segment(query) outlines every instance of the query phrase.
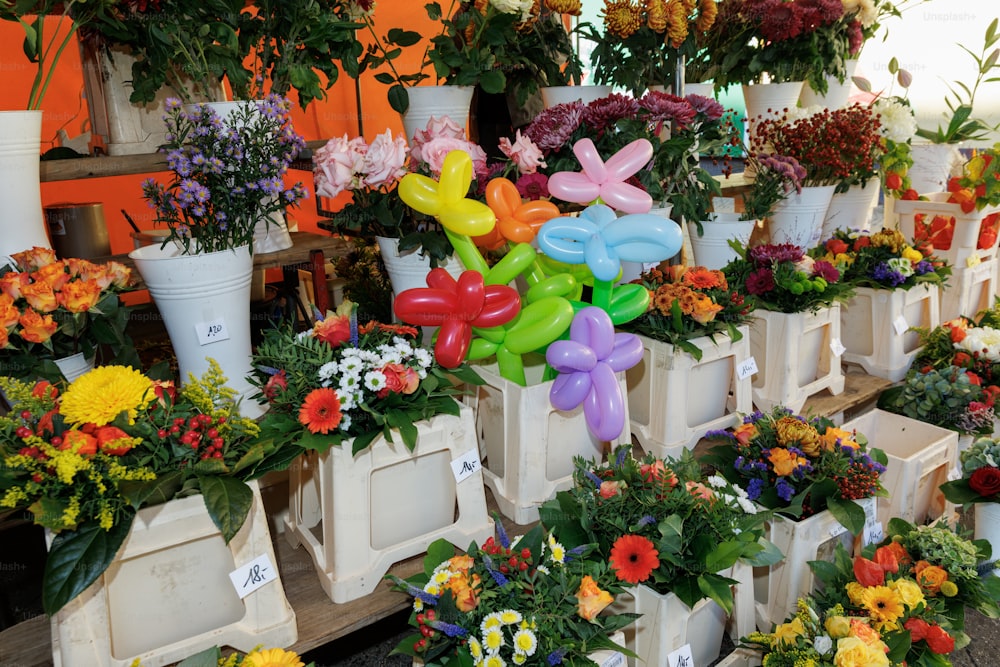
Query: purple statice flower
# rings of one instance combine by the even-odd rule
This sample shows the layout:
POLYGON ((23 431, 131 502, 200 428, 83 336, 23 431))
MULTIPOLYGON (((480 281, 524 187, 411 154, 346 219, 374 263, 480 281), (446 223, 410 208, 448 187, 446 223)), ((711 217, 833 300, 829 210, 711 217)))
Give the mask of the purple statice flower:
POLYGON ((562 148, 581 124, 584 106, 581 101, 575 101, 570 103, 558 104, 540 112, 526 129, 524 134, 543 151, 553 151, 562 148))
POLYGON ((919 276, 931 273, 935 270, 931 262, 927 260, 920 260, 914 268, 915 275, 919 276))
POLYGON ((690 94, 685 97, 697 113, 702 115, 708 120, 716 120, 722 117, 725 111, 725 107, 717 101, 715 99, 695 94, 690 94))
POLYGON ((882 284, 892 287, 897 286, 905 282, 906 278, 899 272, 894 270, 885 262, 879 262, 874 268, 872 272, 872 278, 882 284))
POLYGON ((588 469, 584 471, 586 476, 591 482, 595 484, 595 487, 600 488, 600 487, 604 480, 603 480, 592 471, 588 469))
POLYGON ((463 638, 468 636, 468 631, 457 624, 448 623, 443 621, 434 620, 427 623, 431 627, 444 633, 447 637, 452 638, 456 637, 463 638))
POLYGON ((668 93, 656 91, 650 91, 645 94, 639 102, 644 120, 656 123, 675 123, 681 128, 688 126, 694 121, 698 111, 690 99, 676 96, 668 93))
POLYGON ((640 528, 656 523, 656 519, 651 515, 642 515, 636 526, 638 528, 640 528))
POLYGON ((744 424, 755 424, 759 421, 764 418, 764 414, 761 410, 756 410, 751 413, 745 416, 742 420, 744 424))
POLYGON ((735 435, 730 431, 726 429, 714 429, 706 432, 704 436, 707 439, 726 439, 734 441, 736 440, 735 435))
POLYGON ((627 118, 633 118, 638 114, 639 104, 634 98, 617 93, 613 93, 609 96, 592 101, 583 108, 582 117, 583 123, 600 136, 606 131, 613 128, 618 121, 627 118))
POLYGON ((505 575, 495 568, 492 558, 486 554, 482 554, 483 563, 490 575, 498 586, 503 587, 509 582, 505 575))
POLYGON ((789 502, 795 494, 795 488, 783 477, 778 477, 775 487, 777 494, 784 502, 789 502))
POLYGON ((820 277, 827 281, 829 283, 837 282, 840 278, 840 271, 832 264, 824 260, 816 260, 813 265, 813 275, 820 277))
POLYGON ((562 664, 565 656, 570 650, 566 647, 560 647, 549 654, 546 658, 547 664, 551 667, 562 664))
POLYGON ((748 497, 751 501, 755 501, 759 498, 763 491, 765 486, 765 480, 758 478, 754 478, 749 481, 746 490, 748 497))
POLYGON ((802 259, 804 253, 801 247, 790 244, 764 244, 766 245, 754 246, 748 250, 748 258, 756 267, 769 266, 783 262, 796 262, 802 259))
POLYGON ((772 291, 775 287, 775 283, 772 271, 767 267, 757 269, 750 273, 746 280, 746 288, 748 293, 754 295, 762 295, 772 291))

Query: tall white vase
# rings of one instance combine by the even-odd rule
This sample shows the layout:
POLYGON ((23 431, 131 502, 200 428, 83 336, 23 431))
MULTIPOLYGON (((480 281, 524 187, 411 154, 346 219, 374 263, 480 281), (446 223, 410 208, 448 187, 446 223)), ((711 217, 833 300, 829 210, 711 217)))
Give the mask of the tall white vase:
MULTIPOLYGON (((426 278, 431 269, 430 258, 420 254, 419 250, 413 250, 400 252, 398 247, 399 239, 383 237, 376 237, 381 255, 392 284, 394 298, 407 289, 427 287, 426 278)), ((444 268, 457 280, 464 268, 457 256, 453 256, 438 265, 444 268)))
POLYGON ((964 161, 957 145, 951 144, 916 143, 911 146, 911 156, 914 163, 907 173, 911 180, 911 187, 921 195, 936 192, 943 192, 947 190, 947 183, 951 175, 961 173, 961 166, 964 161))
POLYGON ((776 204, 768 221, 769 237, 772 244, 792 244, 807 250, 818 243, 823 229, 823 223, 836 186, 814 186, 812 187, 803 187, 801 193, 794 194, 776 204))
POLYGON ((829 75, 825 76, 829 91, 823 93, 816 92, 807 82, 803 87, 799 100, 802 107, 819 105, 831 109, 839 109, 847 106, 852 86, 852 80, 858 65, 858 59, 849 59, 845 61, 846 75, 844 82, 839 82, 835 76, 829 75))
POLYGON ((549 108, 560 104, 581 101, 585 104, 610 95, 614 91, 611 85, 581 85, 579 86, 552 86, 540 88, 540 93, 545 107, 549 108))
POLYGON ((431 117, 441 118, 446 115, 461 127, 467 127, 474 90, 473 86, 443 85, 439 86, 415 86, 407 89, 409 104, 408 110, 401 116, 408 143, 413 140, 414 133, 425 128, 431 117))
POLYGON ((860 184, 851 185, 847 192, 835 193, 832 197, 823 222, 821 239, 829 239, 837 229, 866 230, 870 229, 873 211, 878 201, 881 186, 878 178, 871 178, 863 188, 860 184))
POLYGON ((248 246, 230 250, 188 255, 182 255, 176 244, 144 246, 129 253, 142 277, 163 319, 177 359, 182 384, 187 381, 189 374, 200 377, 209 369, 209 357, 218 362, 228 380, 227 384, 242 396, 241 415, 252 417, 259 416, 266 409, 249 397, 256 391, 246 379, 251 373, 250 299, 253 262, 248 246))
POLYGON ((4 202, 0 217, 0 256, 10 255, 36 246, 50 248, 41 202, 39 170, 41 137, 42 111, 1 111, 0 116, 0 202, 4 202))
POLYGON ((739 220, 739 213, 709 213, 709 220, 701 221, 702 235, 698 234, 697 224, 687 223, 693 251, 695 264, 711 269, 721 269, 738 256, 737 252, 729 246, 729 240, 736 240, 747 246, 757 220, 739 220))

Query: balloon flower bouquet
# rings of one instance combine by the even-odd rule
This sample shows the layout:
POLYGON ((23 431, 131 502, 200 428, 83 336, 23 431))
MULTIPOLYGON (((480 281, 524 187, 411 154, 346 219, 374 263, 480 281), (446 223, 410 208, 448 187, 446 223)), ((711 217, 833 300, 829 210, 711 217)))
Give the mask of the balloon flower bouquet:
POLYGON ((616 285, 623 261, 657 263, 674 256, 683 243, 680 229, 676 222, 649 214, 653 201, 645 191, 625 182, 652 158, 652 145, 646 139, 635 140, 605 161, 590 139, 580 139, 573 148, 581 167, 581 172, 557 172, 550 177, 549 191, 561 200, 587 205, 578 217, 564 217, 550 201, 522 201, 513 183, 501 177, 488 182, 485 203, 466 197, 474 174, 470 156, 458 150, 446 156, 439 180, 411 172, 401 180, 397 192, 408 206, 439 221, 466 269, 457 280, 441 268, 428 273, 427 286, 400 292, 394 303, 394 312, 404 323, 437 327, 434 353, 438 363, 448 369, 468 360, 495 358, 502 378, 526 387, 524 355, 543 352, 547 363, 543 380, 554 380, 549 395, 553 408, 572 411, 582 404, 589 432, 602 441, 618 438, 625 424, 625 403, 616 375, 641 361, 643 350, 640 339, 633 334, 615 333, 614 328, 647 312, 649 292, 640 285, 616 285), (503 258, 490 267, 476 244, 491 248, 507 245, 503 258), (519 292, 512 284, 527 286, 519 292))

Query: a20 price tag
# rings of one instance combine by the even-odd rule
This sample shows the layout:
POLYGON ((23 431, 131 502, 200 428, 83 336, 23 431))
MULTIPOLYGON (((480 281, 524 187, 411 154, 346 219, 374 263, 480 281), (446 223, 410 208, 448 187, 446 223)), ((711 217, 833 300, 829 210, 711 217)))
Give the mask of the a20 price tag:
POLYGON ((843 344, 839 338, 834 338, 830 344, 830 348, 836 357, 840 357, 846 351, 846 347, 843 344))
POLYGON ((736 370, 738 378, 742 380, 747 378, 757 373, 759 369, 758 368, 754 357, 750 357, 737 366, 736 370))
POLYGON ((460 483, 473 475, 481 469, 481 464, 478 449, 473 449, 465 454, 451 461, 451 464, 455 478, 456 483, 460 483))
POLYGON ((222 317, 212 321, 200 323, 196 325, 196 331, 199 341, 202 346, 220 341, 227 340, 230 338, 225 321, 222 317))
POLYGON ((266 554, 260 556, 230 573, 230 578, 238 594, 240 600, 277 578, 277 572, 266 554))
POLYGON ((893 322, 893 328, 897 336, 903 336, 909 328, 909 324, 903 315, 899 315, 893 322))
POLYGON ((667 655, 667 663, 668 667, 694 667, 695 663, 693 657, 690 644, 686 644, 667 655))

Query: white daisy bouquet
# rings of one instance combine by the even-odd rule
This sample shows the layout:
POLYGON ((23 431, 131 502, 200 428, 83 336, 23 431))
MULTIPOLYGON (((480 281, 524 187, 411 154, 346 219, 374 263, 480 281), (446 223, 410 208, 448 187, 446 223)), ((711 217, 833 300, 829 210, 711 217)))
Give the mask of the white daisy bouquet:
POLYGON ((428 666, 450 664, 483 666, 504 665, 561 665, 588 664, 587 654, 609 648, 629 653, 611 642, 609 635, 634 621, 636 614, 602 614, 622 589, 605 559, 592 556, 592 544, 568 550, 538 524, 524 535, 509 539, 498 520, 498 539, 490 538, 480 547, 473 542, 467 553, 455 554, 455 547, 443 539, 431 544, 424 560, 424 571, 406 580, 390 574, 386 578, 414 598, 410 623, 420 633, 403 639, 392 653, 414 656, 428 666))
POLYGON ((458 383, 483 384, 480 377, 464 366, 446 371, 435 362, 432 353, 417 343, 419 332, 415 327, 371 321, 359 324, 354 304, 346 300, 335 312, 330 312, 303 332, 287 327, 266 331, 253 356, 253 374, 248 380, 260 389, 254 398, 271 406, 261 423, 263 437, 295 443, 302 449, 325 451, 331 444, 339 446, 345 439, 353 438, 353 453, 360 452, 381 435, 391 442, 393 430, 398 431, 404 444, 412 450, 418 437, 415 422, 441 414, 459 415, 458 383))

